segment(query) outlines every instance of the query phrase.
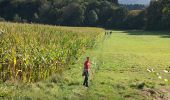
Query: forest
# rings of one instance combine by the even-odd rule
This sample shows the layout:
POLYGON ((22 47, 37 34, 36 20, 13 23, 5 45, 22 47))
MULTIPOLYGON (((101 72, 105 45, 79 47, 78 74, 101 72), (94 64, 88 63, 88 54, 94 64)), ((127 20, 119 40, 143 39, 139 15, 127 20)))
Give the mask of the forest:
POLYGON ((139 10, 130 10, 125 6, 120 6, 120 5, 117 0, 0 0, 0 21, 7 21, 27 23, 38 23, 55 25, 70 26, 91 26, 108 28, 115 29, 136 29, 157 30, 168 30, 170 26, 170 0, 164 0, 152 1, 149 6, 145 9, 139 10))

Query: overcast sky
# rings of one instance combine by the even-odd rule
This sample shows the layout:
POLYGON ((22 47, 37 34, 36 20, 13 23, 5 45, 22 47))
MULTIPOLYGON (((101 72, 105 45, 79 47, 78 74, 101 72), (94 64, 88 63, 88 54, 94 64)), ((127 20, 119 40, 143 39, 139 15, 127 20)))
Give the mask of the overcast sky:
POLYGON ((150 0, 119 0, 119 3, 122 4, 147 4, 147 6, 150 2, 150 0))

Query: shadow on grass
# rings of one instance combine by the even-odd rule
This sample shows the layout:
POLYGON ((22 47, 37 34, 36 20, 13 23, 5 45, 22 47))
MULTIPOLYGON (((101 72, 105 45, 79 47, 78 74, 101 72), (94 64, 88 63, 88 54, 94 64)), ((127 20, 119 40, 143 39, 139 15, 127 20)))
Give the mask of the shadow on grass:
POLYGON ((165 36, 161 36, 161 38, 170 38, 170 35, 163 35, 165 36))
POLYGON ((126 33, 130 35, 156 35, 161 37, 162 38, 170 38, 170 32, 166 31, 151 31, 137 30, 126 30, 122 32, 125 33, 126 33))

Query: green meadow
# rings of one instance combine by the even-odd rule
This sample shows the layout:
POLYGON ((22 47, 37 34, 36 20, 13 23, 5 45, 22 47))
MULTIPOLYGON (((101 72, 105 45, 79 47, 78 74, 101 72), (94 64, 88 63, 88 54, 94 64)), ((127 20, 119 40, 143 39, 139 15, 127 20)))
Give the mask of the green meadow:
POLYGON ((169 100, 170 98, 170 35, 168 35, 168 32, 161 32, 133 31, 119 31, 111 30, 112 34, 105 35, 100 42, 97 43, 93 49, 88 49, 77 61, 74 65, 69 65, 69 68, 62 72, 63 73, 53 75, 47 79, 38 82, 32 83, 27 83, 17 82, 13 83, 9 82, 0 82, 0 99, 12 99, 16 100, 20 99, 27 100, 150 100, 154 99, 159 100, 169 100), (83 64, 87 56, 89 56, 92 64, 91 66, 89 88, 85 88, 82 84, 83 80, 82 73, 83 68, 83 64), (168 70, 169 72, 164 72, 168 70))

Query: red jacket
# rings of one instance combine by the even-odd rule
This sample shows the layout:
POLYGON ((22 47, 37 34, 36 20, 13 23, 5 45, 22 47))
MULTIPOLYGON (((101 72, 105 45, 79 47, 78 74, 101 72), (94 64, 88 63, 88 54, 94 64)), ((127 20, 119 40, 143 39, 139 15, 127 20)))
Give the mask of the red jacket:
POLYGON ((85 61, 84 65, 84 69, 90 69, 90 62, 89 61, 85 61))

